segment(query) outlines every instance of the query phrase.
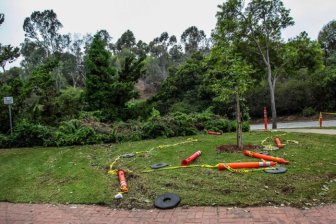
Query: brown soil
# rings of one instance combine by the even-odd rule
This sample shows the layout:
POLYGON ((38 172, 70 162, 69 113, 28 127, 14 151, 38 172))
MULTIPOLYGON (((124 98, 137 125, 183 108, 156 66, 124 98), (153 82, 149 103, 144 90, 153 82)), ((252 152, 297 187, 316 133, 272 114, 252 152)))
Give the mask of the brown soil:
MULTIPOLYGON (((233 153, 234 152, 242 152, 243 150, 238 148, 238 146, 237 145, 225 144, 223 145, 218 146, 217 145, 216 150, 218 153, 227 152, 233 153)), ((243 149, 248 149, 255 150, 262 149, 263 147, 259 145, 253 145, 249 144, 247 145, 243 145, 243 149)))

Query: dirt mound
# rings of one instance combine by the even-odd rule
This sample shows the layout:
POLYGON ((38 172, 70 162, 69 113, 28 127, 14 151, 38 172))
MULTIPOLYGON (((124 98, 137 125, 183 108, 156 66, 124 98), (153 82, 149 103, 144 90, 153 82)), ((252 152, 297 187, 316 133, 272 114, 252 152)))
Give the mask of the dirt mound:
MULTIPOLYGON (((216 150, 218 153, 227 152, 233 153, 234 152, 242 152, 243 150, 238 148, 238 146, 236 145, 229 144, 226 144, 222 145, 218 146, 217 145, 216 150)), ((253 145, 249 144, 247 145, 243 145, 243 149, 255 150, 256 149, 262 149, 263 147, 259 145, 253 145)))

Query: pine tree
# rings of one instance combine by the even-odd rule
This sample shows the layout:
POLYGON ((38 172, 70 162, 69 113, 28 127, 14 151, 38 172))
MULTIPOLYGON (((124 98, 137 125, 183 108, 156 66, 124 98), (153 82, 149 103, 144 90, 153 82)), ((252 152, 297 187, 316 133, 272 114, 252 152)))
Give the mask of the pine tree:
POLYGON ((89 106, 89 110, 101 110, 106 109, 112 106, 111 104, 113 99, 112 92, 113 94, 113 81, 116 71, 111 67, 110 63, 111 59, 111 55, 109 51, 105 48, 107 44, 101 37, 99 34, 96 34, 90 47, 85 61, 86 77, 85 83, 86 85, 85 98, 89 106))

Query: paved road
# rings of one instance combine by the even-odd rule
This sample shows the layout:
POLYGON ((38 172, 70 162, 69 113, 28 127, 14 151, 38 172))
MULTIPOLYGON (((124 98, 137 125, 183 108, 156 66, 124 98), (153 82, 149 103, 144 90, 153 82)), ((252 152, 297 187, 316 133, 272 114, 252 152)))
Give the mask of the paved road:
POLYGON ((178 223, 185 224, 202 223, 206 224, 229 223, 243 224, 251 223, 262 224, 283 223, 285 224, 290 223, 311 224, 315 223, 326 224, 336 223, 336 205, 329 205, 322 207, 317 207, 305 210, 289 207, 259 207, 239 208, 217 207, 205 207, 177 208, 169 210, 160 210, 156 209, 148 210, 117 210, 101 206, 79 205, 64 205, 28 204, 0 203, 0 223, 3 224, 95 224, 106 224, 110 223, 117 224, 143 224, 162 223, 169 224, 178 223))
POLYGON ((278 129, 279 131, 290 132, 307 133, 323 134, 330 135, 336 135, 336 129, 305 129, 307 128, 301 129, 294 129, 290 128, 292 129, 278 129))
MULTIPOLYGON (((300 122, 280 122, 278 123, 278 127, 279 129, 296 128, 304 128, 311 127, 309 128, 315 127, 319 127, 319 125, 318 121, 302 121, 300 122)), ((323 121, 323 127, 336 127, 336 120, 325 120, 327 121, 323 121)), ((264 129, 264 124, 255 124, 251 125, 251 130, 259 130, 264 129)), ((268 127, 271 128, 271 124, 268 124, 268 127)))

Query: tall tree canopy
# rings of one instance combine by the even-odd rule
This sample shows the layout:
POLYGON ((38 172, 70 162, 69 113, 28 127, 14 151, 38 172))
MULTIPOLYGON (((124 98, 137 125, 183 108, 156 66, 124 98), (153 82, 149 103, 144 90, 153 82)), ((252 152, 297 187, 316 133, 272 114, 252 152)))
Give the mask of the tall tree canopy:
POLYGON ((111 105, 109 101, 114 98, 111 95, 112 91, 111 90, 113 81, 113 77, 117 72, 112 68, 110 63, 111 59, 110 52, 106 48, 107 44, 98 32, 94 37, 91 45, 87 53, 86 62, 85 60, 86 78, 85 82, 86 84, 86 89, 85 96, 88 103, 91 110, 98 110, 103 108, 107 108, 111 105))
POLYGON ((255 48, 254 52, 258 53, 264 65, 270 92, 272 115, 272 128, 277 129, 275 95, 275 85, 278 77, 272 71, 276 64, 273 63, 272 58, 272 48, 277 46, 281 39, 281 30, 295 23, 290 15, 290 10, 285 8, 281 0, 251 0, 246 7, 243 0, 229 0, 219 7, 220 10, 217 14, 218 21, 216 26, 215 37, 227 39, 237 45, 247 42, 251 46, 255 48))
MULTIPOLYGON (((5 71, 5 67, 7 63, 11 63, 17 59, 20 55, 20 49, 17 47, 15 47, 15 48, 10 45, 6 45, 2 46, 0 42, 0 65, 2 68, 4 73, 5 71)), ((0 27, 4 20, 5 18, 4 14, 0 13, 0 27)))
POLYGON ((318 36, 318 41, 324 51, 325 55, 325 60, 326 64, 334 64, 336 61, 336 20, 332 20, 334 21, 331 21, 323 27, 318 36))
POLYGON ((125 117, 126 104, 129 100, 138 96, 137 92, 134 90, 134 86, 139 77, 144 73, 143 68, 143 62, 144 58, 137 58, 133 53, 129 52, 122 57, 118 64, 117 68, 112 67, 111 53, 107 49, 107 43, 99 31, 94 37, 91 45, 87 53, 85 64, 86 75, 85 98, 89 105, 90 110, 99 110, 103 112, 102 118, 110 120, 119 119, 125 117))
POLYGON ((202 50, 206 48, 207 46, 207 39, 205 34, 203 30, 199 30, 196 26, 191 26, 184 31, 181 36, 181 41, 184 45, 184 49, 187 54, 191 54, 199 50, 202 50))
POLYGON ((1 46, 1 43, 0 45, 0 65, 2 68, 4 73, 5 71, 5 67, 7 63, 11 63, 17 59, 20 55, 20 49, 17 47, 15 47, 15 48, 10 45, 1 46))
POLYGON ((127 31, 122 34, 122 35, 117 41, 115 45, 116 46, 116 50, 120 52, 121 50, 126 48, 128 49, 132 49, 136 44, 136 40, 134 35, 132 31, 128 30, 127 31))
POLYGON ((68 45, 69 41, 69 35, 62 35, 58 33, 62 26, 61 22, 58 19, 56 13, 52 10, 46 10, 42 12, 38 11, 34 11, 31 15, 24 20, 23 29, 26 33, 25 34, 26 39, 25 42, 35 42, 38 46, 42 47, 46 51, 48 56, 53 53, 57 51, 61 51, 68 45))

